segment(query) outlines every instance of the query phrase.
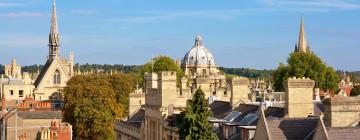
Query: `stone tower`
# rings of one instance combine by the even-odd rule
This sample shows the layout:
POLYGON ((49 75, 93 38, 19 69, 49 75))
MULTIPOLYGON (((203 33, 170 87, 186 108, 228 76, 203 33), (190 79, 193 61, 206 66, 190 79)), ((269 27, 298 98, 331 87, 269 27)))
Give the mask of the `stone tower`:
POLYGON ((305 35, 304 22, 303 18, 302 16, 300 25, 299 38, 298 42, 295 46, 295 52, 299 52, 308 53, 310 52, 310 49, 307 42, 305 35))
POLYGON ((285 112, 288 116, 290 118, 306 117, 306 116, 315 114, 314 113, 313 94, 314 91, 315 81, 312 80, 308 78, 302 77, 304 78, 291 78, 286 81, 285 82, 286 99, 285 100, 285 112))
POLYGON ((232 78, 229 78, 228 77, 227 82, 229 85, 231 93, 230 101, 230 105, 234 108, 238 106, 239 106, 240 103, 246 103, 250 101, 248 96, 249 90, 249 86, 248 88, 249 82, 250 81, 246 78, 240 77, 236 77, 232 78))
POLYGON ((53 8, 52 13, 51 24, 49 36, 49 45, 48 43, 49 49, 49 59, 54 59, 55 57, 59 57, 60 38, 60 35, 58 31, 57 19, 56 8, 56 4, 55 0, 53 0, 53 8))
POLYGON ((20 79, 22 78, 21 75, 22 77, 21 70, 21 65, 18 65, 16 59, 12 59, 12 63, 8 65, 5 65, 5 75, 12 78, 20 79))

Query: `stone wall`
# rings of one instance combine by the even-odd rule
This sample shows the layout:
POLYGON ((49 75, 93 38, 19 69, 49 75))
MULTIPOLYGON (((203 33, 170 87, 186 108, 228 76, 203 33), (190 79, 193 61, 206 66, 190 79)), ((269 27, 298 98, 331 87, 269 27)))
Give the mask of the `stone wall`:
POLYGON ((231 103, 232 107, 236 107, 241 103, 246 103, 250 102, 249 95, 248 95, 250 90, 248 86, 249 86, 249 81, 247 78, 239 77, 233 77, 235 78, 231 78, 227 79, 227 83, 229 84, 231 94, 230 99, 230 105, 231 103))
POLYGON ((327 127, 345 127, 350 126, 360 121, 360 97, 351 97, 339 96, 335 96, 324 100, 324 122, 327 127))
POLYGON ((315 81, 312 80, 308 78, 291 78, 284 82, 286 94, 285 101, 285 112, 288 116, 289 118, 304 117, 314 114, 314 110, 313 97, 314 92, 313 92, 315 84, 315 81))

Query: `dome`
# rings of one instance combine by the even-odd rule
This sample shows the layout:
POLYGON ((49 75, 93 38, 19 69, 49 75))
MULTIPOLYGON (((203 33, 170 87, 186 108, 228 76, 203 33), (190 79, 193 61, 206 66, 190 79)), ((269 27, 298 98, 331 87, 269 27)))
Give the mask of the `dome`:
POLYGON ((207 48, 202 45, 202 42, 203 40, 201 36, 196 36, 195 40, 195 44, 194 47, 191 48, 190 51, 187 52, 182 61, 182 65, 216 65, 214 58, 212 54, 207 48))

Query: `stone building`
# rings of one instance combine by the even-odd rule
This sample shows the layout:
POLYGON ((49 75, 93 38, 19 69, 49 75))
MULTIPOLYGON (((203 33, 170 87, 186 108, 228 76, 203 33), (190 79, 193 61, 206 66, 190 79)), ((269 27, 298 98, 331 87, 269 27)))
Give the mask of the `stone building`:
POLYGON ((302 16, 301 21, 300 27, 299 38, 298 42, 295 46, 295 52, 311 53, 310 48, 305 36, 304 21, 302 16))
POLYGON ((71 51, 69 60, 64 59, 60 58, 60 35, 58 30, 57 19, 55 0, 54 0, 53 7, 51 22, 51 26, 49 36, 49 55, 47 60, 43 68, 35 81, 34 85, 35 85, 34 93, 33 93, 36 100, 49 100, 49 97, 58 92, 64 87, 66 86, 66 83, 74 73, 73 69, 74 61, 74 56, 71 51))
POLYGON ((188 51, 184 57, 181 62, 181 67, 186 75, 188 76, 189 80, 189 90, 193 91, 200 87, 201 87, 204 92, 206 96, 211 96, 213 95, 217 97, 221 100, 229 100, 229 96, 226 96, 226 82, 225 73, 220 71, 217 66, 214 57, 210 51, 203 45, 203 38, 200 36, 196 36, 194 46, 188 51))
POLYGON ((52 95, 56 94, 66 86, 66 82, 74 75, 73 65, 74 67, 74 56, 73 52, 70 52, 70 56, 68 60, 66 59, 60 58, 60 35, 58 30, 56 9, 55 0, 54 0, 51 20, 51 24, 49 36, 49 55, 44 66, 42 70, 36 74, 36 81, 32 80, 32 76, 28 73, 24 72, 23 74, 21 71, 21 65, 17 65, 16 59, 13 59, 11 64, 5 66, 5 77, 2 75, 0 83, 1 84, 0 89, 1 95, 4 96, 7 101, 23 100, 27 96, 32 96, 36 100, 49 100, 52 95))
POLYGON ((21 70, 21 65, 17 64, 16 59, 13 59, 11 64, 5 66, 5 76, 1 74, 0 85, 0 93, 1 97, 5 97, 6 101, 10 101, 21 100, 25 99, 26 96, 31 96, 34 88, 33 81, 30 76, 30 74, 26 72, 22 73, 21 70))
POLYGON ((18 65, 16 61, 16 59, 13 59, 11 64, 7 65, 5 65, 5 76, 9 77, 10 78, 18 79, 22 79, 21 76, 22 76, 21 69, 21 65, 18 65))
POLYGON ((218 69, 213 56, 203 45, 203 40, 201 36, 197 36, 195 39, 195 44, 184 57, 181 64, 181 67, 187 78, 183 77, 177 85, 176 72, 172 71, 167 71, 156 73, 146 73, 144 79, 145 79, 143 92, 139 91, 130 94, 129 101, 129 112, 130 116, 122 120, 115 121, 115 128, 116 138, 120 140, 130 140, 134 139, 149 140, 156 140, 160 139, 171 140, 175 140, 179 139, 177 126, 175 128, 174 120, 181 111, 185 109, 187 100, 192 98, 192 96, 198 88, 201 88, 204 92, 211 105, 218 102, 223 102, 227 104, 230 110, 237 107, 242 103, 246 103, 250 102, 249 97, 249 79, 238 77, 226 79, 225 74, 218 69))

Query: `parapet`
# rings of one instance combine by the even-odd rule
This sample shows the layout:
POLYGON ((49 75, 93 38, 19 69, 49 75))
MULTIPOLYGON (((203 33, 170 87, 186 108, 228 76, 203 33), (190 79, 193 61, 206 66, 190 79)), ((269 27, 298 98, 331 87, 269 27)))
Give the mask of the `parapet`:
POLYGON ((303 77, 301 78, 292 77, 285 81, 285 85, 288 87, 293 88, 309 88, 309 87, 313 88, 315 85, 315 81, 310 79, 310 78, 303 77))
POLYGON ((176 80, 176 71, 160 71, 162 72, 158 72, 158 80, 176 80))
POLYGON ((231 78, 227 78, 226 81, 227 79, 227 83, 234 85, 249 85, 249 79, 245 77, 233 77, 231 78))

